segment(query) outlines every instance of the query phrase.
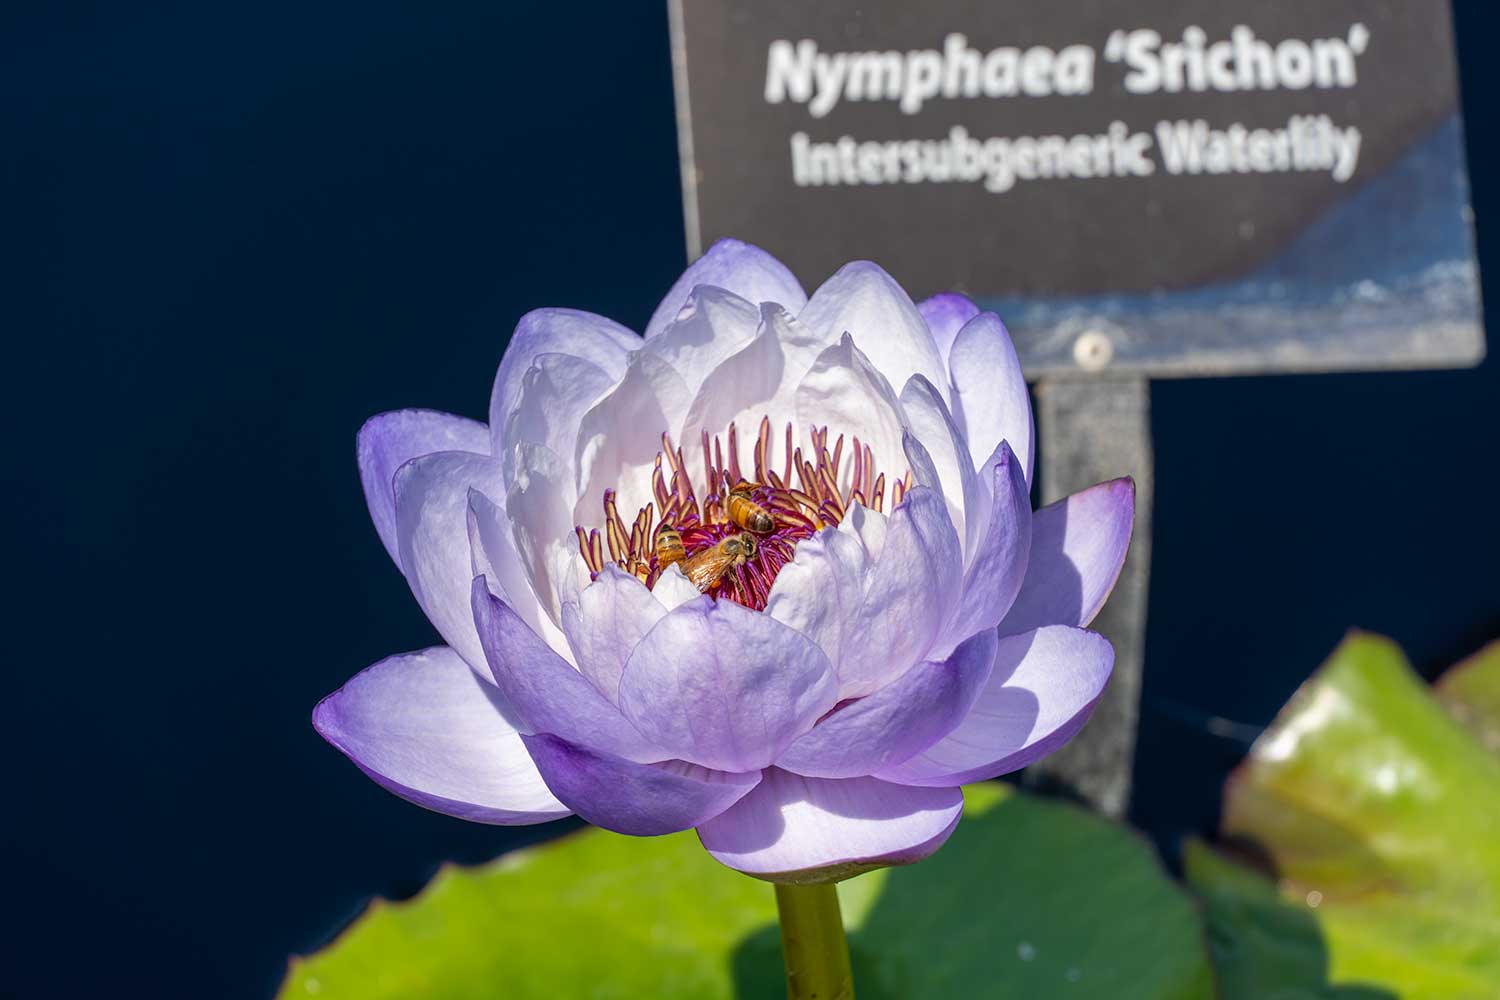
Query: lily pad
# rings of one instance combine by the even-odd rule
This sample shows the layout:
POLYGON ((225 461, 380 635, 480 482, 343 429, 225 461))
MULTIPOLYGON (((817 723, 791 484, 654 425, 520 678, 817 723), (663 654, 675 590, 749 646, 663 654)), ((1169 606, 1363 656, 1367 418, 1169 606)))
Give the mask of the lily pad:
MULTIPOLYGON (((445 868, 417 898, 401 903, 377 902, 324 952, 294 960, 280 994, 284 998, 458 998, 773 997, 784 993, 773 887, 720 867, 707 856, 691 833, 637 840, 592 829, 470 869, 445 868)), ((949 843, 932 858, 913 867, 869 873, 839 886, 861 1000, 934 997, 1195 1000, 1213 995, 1200 921, 1189 897, 1164 874, 1149 847, 1132 834, 1071 805, 1039 800, 997 784, 966 789, 966 817, 949 843)))
POLYGON ((1226 1000, 1245 998, 1401 997, 1405 1000, 1493 1000, 1500 987, 1500 760, 1442 708, 1390 640, 1354 633, 1295 695, 1227 784, 1222 833, 1231 850, 1252 855, 1274 880, 1215 856, 1201 845, 1189 847, 1186 876, 1206 903, 1212 949, 1226 1000))

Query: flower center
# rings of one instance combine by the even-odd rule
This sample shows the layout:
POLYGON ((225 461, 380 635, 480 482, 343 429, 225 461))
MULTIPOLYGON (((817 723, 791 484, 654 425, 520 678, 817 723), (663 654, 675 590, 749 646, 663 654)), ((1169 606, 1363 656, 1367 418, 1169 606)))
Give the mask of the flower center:
MULTIPOLYGON (((653 588, 662 573, 675 564, 702 593, 716 599, 725 598, 755 610, 763 610, 778 572, 793 559, 797 543, 824 528, 837 526, 854 502, 882 512, 888 488, 886 475, 878 470, 870 447, 851 437, 847 456, 843 434, 829 448, 827 427, 810 429, 810 448, 794 447, 794 427, 786 424, 781 468, 771 467, 772 435, 769 418, 763 418, 753 448, 753 465, 742 465, 736 427, 731 422, 723 443, 704 432, 701 441, 707 494, 697 498, 682 451, 664 432, 652 475, 653 503, 647 503, 628 524, 620 517, 614 489, 603 493, 604 528, 575 527, 581 552, 593 579, 612 562, 653 588)), ((896 507, 912 486, 910 472, 889 483, 890 504, 896 507)))

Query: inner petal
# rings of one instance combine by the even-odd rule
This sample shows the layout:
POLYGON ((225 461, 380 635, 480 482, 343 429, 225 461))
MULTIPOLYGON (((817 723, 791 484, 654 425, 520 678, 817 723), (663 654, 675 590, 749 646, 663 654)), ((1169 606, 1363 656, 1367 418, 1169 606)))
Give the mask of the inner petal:
POLYGON ((782 434, 774 434, 769 418, 762 419, 755 439, 743 440, 733 422, 722 436, 701 436, 701 477, 691 474, 688 454, 665 433, 651 474, 650 501, 627 522, 618 507, 615 488, 602 492, 603 527, 575 526, 580 551, 593 579, 613 563, 651 587, 674 564, 699 591, 715 599, 727 599, 754 610, 763 610, 779 571, 793 560, 797 544, 825 528, 836 527, 855 504, 877 511, 900 504, 912 485, 911 471, 891 480, 880 470, 871 448, 857 437, 840 435, 831 443, 828 427, 808 428, 806 447, 798 445, 796 429, 788 422, 782 434), (708 484, 701 499, 693 480, 708 484))

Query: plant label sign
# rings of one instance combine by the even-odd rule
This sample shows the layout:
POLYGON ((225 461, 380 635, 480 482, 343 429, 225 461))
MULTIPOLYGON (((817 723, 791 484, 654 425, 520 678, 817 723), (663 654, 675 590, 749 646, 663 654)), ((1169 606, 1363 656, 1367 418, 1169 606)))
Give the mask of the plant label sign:
POLYGON ((812 284, 851 258, 874 257, 915 293, 960 290, 1003 315, 1032 374, 1103 371, 1158 375, 1467 365, 1483 357, 1483 340, 1450 15, 1447 0, 1267 0, 1249 5, 1197 0, 827 0, 672 0, 673 45, 689 248, 696 254, 718 237, 733 236, 766 246, 812 284))

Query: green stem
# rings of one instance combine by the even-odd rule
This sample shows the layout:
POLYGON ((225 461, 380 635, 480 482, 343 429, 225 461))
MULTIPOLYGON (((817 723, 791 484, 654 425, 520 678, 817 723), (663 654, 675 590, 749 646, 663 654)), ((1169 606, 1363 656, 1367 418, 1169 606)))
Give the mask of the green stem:
POLYGON ((776 885, 776 896, 780 918, 783 952, 787 976, 789 1000, 854 1000, 854 987, 848 947, 841 917, 836 886, 833 882, 815 885, 776 885))

